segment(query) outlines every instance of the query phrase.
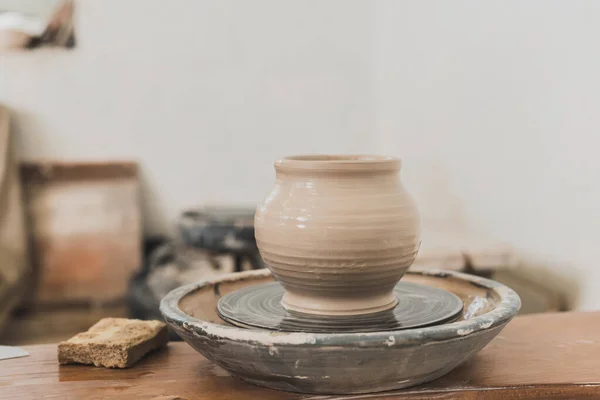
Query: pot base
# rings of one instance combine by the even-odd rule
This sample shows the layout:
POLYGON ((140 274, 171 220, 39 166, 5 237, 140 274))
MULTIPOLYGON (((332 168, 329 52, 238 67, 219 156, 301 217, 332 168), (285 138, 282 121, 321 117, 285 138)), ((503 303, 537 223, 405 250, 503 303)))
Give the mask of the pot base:
POLYGON ((345 298, 320 297, 299 295, 291 291, 286 290, 281 300, 281 304, 287 311, 308 314, 327 316, 347 316, 369 314, 380 312, 392 309, 398 304, 397 298, 392 290, 383 295, 379 294, 374 296, 357 296, 351 299, 345 298))
POLYGON ((401 282, 396 287, 393 294, 398 304, 393 309, 374 313, 355 315, 320 315, 301 313, 284 309, 281 299, 284 295, 284 290, 280 283, 271 283, 253 286, 230 293, 222 297, 217 304, 217 312, 222 319, 234 325, 249 328, 260 328, 274 331, 339 333, 389 331, 429 326, 449 322, 459 317, 464 305, 459 297, 445 290, 415 283, 401 282))

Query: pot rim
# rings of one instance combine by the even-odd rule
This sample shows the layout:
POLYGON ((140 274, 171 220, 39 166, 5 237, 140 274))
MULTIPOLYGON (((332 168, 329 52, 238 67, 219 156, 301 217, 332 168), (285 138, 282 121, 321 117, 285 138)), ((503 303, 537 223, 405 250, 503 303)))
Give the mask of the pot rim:
POLYGON ((185 297, 203 288, 223 282, 234 282, 253 278, 270 276, 271 272, 267 269, 228 274, 220 277, 182 286, 173 290, 162 299, 159 309, 166 321, 196 336, 205 336, 222 340, 231 340, 259 345, 331 345, 336 346, 352 343, 358 344, 362 347, 378 346, 399 347, 413 346, 417 343, 425 343, 459 339, 489 330, 508 323, 517 313, 522 305, 518 294, 505 285, 493 280, 458 272, 423 268, 411 268, 406 274, 426 275, 458 279, 468 282, 472 285, 494 291, 500 300, 493 310, 470 319, 434 326, 404 330, 361 333, 323 333, 277 332, 259 329, 247 329, 204 321, 189 315, 179 308, 180 301, 185 297))
POLYGON ((331 171, 344 172, 342 171, 355 172, 399 171, 401 165, 401 160, 396 157, 379 155, 361 154, 305 154, 301 155, 294 155, 285 157, 278 160, 274 163, 276 171, 331 171))

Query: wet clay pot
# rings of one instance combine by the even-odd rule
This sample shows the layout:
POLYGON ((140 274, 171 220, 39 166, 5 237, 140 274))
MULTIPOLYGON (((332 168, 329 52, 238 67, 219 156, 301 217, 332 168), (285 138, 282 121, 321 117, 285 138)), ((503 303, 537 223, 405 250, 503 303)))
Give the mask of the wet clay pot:
POLYGON ((276 178, 275 187, 263 204, 258 207, 255 219, 255 233, 259 250, 267 266, 284 287, 283 306, 290 311, 327 315, 347 315, 371 313, 390 309, 398 303, 392 290, 415 259, 419 246, 419 218, 415 204, 399 180, 400 160, 390 157, 360 155, 356 156, 311 155, 288 157, 275 162, 276 178))

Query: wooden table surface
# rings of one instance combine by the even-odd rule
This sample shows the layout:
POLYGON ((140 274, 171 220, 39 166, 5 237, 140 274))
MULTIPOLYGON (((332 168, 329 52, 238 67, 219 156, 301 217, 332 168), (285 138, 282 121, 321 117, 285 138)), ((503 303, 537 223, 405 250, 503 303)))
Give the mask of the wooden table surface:
MULTIPOLYGON (((515 318, 495 340, 470 361, 448 375, 428 384, 400 391, 347 397, 354 399, 446 399, 455 398, 478 399, 551 398, 567 399, 587 397, 600 398, 600 312, 584 313, 541 314, 515 318)), ((25 346, 30 357, 0 361, 0 399, 94 399, 109 398, 170 400, 181 399, 223 400, 250 399, 271 400, 307 399, 317 400, 345 398, 344 396, 321 396, 294 394, 256 387, 229 376, 226 372, 205 359, 184 343, 172 343, 166 348, 150 355, 133 368, 125 370, 114 370, 78 365, 58 366, 56 359, 56 345, 25 346)))

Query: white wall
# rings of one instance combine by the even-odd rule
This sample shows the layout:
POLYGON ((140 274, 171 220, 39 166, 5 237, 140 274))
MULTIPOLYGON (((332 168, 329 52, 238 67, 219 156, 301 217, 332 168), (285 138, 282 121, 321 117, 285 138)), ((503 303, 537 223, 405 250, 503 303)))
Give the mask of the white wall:
POLYGON ((4 11, 17 12, 22 12, 39 16, 46 18, 51 14, 54 8, 58 5, 60 0, 0 0, 0 12, 4 11))
POLYGON ((528 264, 548 266, 568 283, 573 279, 581 288, 577 305, 585 309, 600 307, 598 254, 596 241, 600 236, 600 112, 600 1, 445 1, 349 0, 329 1, 139 0, 80 0, 77 11, 78 47, 73 51, 41 51, 0 56, 0 100, 14 109, 23 159, 138 159, 145 173, 147 232, 165 231, 182 208, 210 202, 255 204, 268 192, 273 180, 271 161, 281 155, 306 152, 378 152, 403 156, 405 181, 418 200, 425 217, 513 244, 528 264))
POLYGON ((564 286, 574 279, 581 289, 577 303, 583 309, 600 308, 600 156, 600 2, 590 1, 403 1, 379 1, 376 17, 376 102, 379 149, 404 154, 407 180, 421 203, 432 216, 455 215, 474 230, 513 244, 529 263, 549 266, 564 279, 564 286))
POLYGON ((50 50, 0 55, 0 100, 15 111, 20 153, 24 159, 63 159, 74 160, 135 159, 140 162, 144 172, 147 232, 164 232, 183 208, 206 203, 258 203, 266 195, 274 180, 272 161, 283 155, 308 152, 359 152, 369 148, 372 121, 371 6, 368 2, 343 0, 282 2, 278 0, 231 1, 173 0, 83 0, 77 2, 76 21, 77 48, 72 51, 50 50))

